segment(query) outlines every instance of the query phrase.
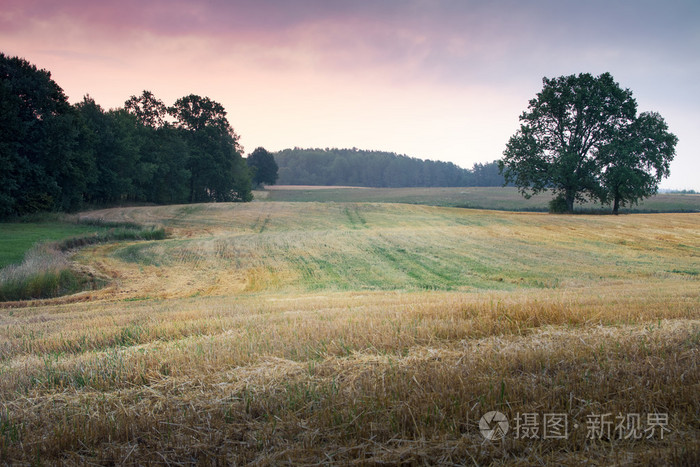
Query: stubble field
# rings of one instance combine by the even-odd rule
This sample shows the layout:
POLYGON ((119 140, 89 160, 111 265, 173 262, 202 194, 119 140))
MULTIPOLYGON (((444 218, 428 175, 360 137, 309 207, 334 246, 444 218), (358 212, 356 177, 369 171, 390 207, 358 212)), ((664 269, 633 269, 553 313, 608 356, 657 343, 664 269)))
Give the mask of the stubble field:
POLYGON ((107 288, 43 302, 6 304, 0 310, 0 459, 7 463, 143 463, 374 464, 580 464, 696 465, 700 459, 699 287, 700 219, 697 214, 638 214, 622 216, 558 216, 535 213, 512 213, 400 204, 271 202, 123 208, 82 213, 86 217, 164 226, 171 235, 163 241, 106 243, 77 251, 73 260, 109 280, 107 288), (497 409, 507 417, 510 428, 502 439, 486 440, 478 428, 482 416, 497 409), (545 417, 554 413, 566 419, 565 437, 546 436, 545 417))

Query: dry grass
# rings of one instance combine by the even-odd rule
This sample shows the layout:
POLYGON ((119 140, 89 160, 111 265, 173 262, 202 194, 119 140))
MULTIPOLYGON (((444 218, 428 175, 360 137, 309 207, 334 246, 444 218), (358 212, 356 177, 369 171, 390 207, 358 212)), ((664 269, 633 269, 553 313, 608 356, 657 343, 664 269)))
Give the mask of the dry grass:
POLYGON ((84 276, 72 268, 67 254, 57 249, 56 244, 39 244, 25 253, 23 261, 19 264, 12 264, 0 269, 0 302, 54 297, 66 294, 72 294, 86 288, 96 285, 97 281, 94 277, 84 276))
POLYGON ((574 217, 497 213, 398 205, 257 203, 253 204, 130 208, 88 214, 112 220, 157 223, 167 226, 175 237, 157 243, 104 245, 84 250, 78 260, 112 276, 115 285, 91 296, 87 302, 0 309, 0 463, 231 464, 435 464, 698 465, 700 425, 698 350, 700 342, 700 291, 697 278, 700 221, 696 215, 645 215, 617 217, 574 217), (480 417, 489 410, 501 410, 513 422, 517 413, 567 413, 571 428, 568 440, 519 440, 485 441, 477 429, 480 417), (667 436, 647 440, 587 439, 585 426, 589 414, 669 413, 667 436))

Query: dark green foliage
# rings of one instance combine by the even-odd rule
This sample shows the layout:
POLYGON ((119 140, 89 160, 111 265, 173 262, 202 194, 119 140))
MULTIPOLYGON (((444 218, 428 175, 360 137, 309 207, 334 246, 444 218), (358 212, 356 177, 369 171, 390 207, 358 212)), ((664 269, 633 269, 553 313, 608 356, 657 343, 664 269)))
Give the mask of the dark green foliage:
POLYGON ((148 90, 126 101, 124 108, 104 111, 89 95, 73 107, 69 104, 65 95, 46 70, 39 70, 25 60, 0 54, 0 200, 0 219, 43 211, 73 211, 88 205, 101 205, 128 202, 178 203, 216 201, 248 201, 252 199, 249 171, 241 155, 238 139, 226 118, 226 113, 221 105, 205 97, 191 95, 178 100, 170 110, 148 90), (174 125, 167 122, 168 112, 178 120, 174 125))
POLYGON ((504 178, 500 172, 497 161, 484 164, 478 163, 474 164, 471 170, 471 174, 467 178, 468 183, 464 186, 493 187, 497 187, 504 186, 505 182, 504 178))
POLYGON ((520 116, 521 128, 509 141, 499 166, 507 181, 514 183, 525 197, 549 190, 556 196, 551 208, 559 209, 563 199, 567 212, 573 212, 574 201, 598 200, 604 204, 614 203, 613 212, 617 212, 619 206, 636 202, 655 193, 660 179, 668 175, 668 165, 673 157, 677 138, 669 133, 663 119, 656 113, 645 113, 637 117, 637 104, 630 90, 621 88, 608 72, 597 77, 587 74, 572 75, 551 79, 543 78, 543 90, 529 102, 528 110, 520 116))
POLYGON ((169 109, 170 114, 177 119, 176 127, 189 149, 187 168, 190 174, 189 202, 230 201, 248 201, 252 199, 250 174, 242 157, 237 135, 227 120, 225 111, 222 105, 205 97, 190 95, 177 100, 174 106, 169 109))
POLYGON ((90 245, 117 241, 134 240, 161 240, 166 238, 166 233, 164 229, 155 227, 134 229, 130 227, 123 227, 119 228, 114 228, 104 231, 97 232, 91 235, 72 237, 62 240, 56 244, 59 250, 65 251, 90 245))
POLYGON ((274 156, 262 147, 258 147, 246 159, 247 164, 251 171, 253 182, 257 187, 263 184, 274 185, 278 178, 278 166, 274 158, 274 156))
POLYGON ((134 201, 139 199, 139 193, 134 178, 138 173, 140 158, 140 139, 137 133, 137 119, 124 111, 115 110, 106 112, 87 95, 76 107, 84 126, 84 136, 81 140, 81 150, 94 160, 96 168, 94 180, 86 195, 88 202, 101 204, 127 200, 134 201))
POLYGON ((569 212, 568 209, 567 202, 564 196, 560 194, 554 197, 548 204, 549 208, 549 212, 552 213, 559 214, 569 212))
POLYGON ((417 159, 393 153, 352 149, 303 149, 295 148, 273 153, 279 169, 278 184, 384 187, 436 187, 459 186, 501 186, 504 182, 495 163, 483 164, 475 164, 473 170, 463 169, 452 163, 417 159))
POLYGON ((78 150, 76 142, 80 128, 75 114, 62 90, 52 79, 49 71, 39 70, 22 58, 8 57, 0 52, 0 157, 0 217, 54 209, 72 210, 78 207, 82 201, 82 195, 92 175, 93 163, 78 150))
POLYGON ((664 119, 657 113, 643 113, 611 144, 601 152, 599 159, 602 166, 602 188, 599 197, 604 204, 613 204, 613 213, 618 214, 619 208, 631 204, 637 204, 639 200, 656 194, 660 180, 669 175, 671 162, 675 154, 675 146, 678 140, 676 136, 669 132, 664 119))
POLYGON ((190 172, 188 168, 190 153, 190 149, 182 134, 166 121, 168 110, 166 106, 149 91, 144 90, 140 97, 132 96, 125 103, 124 107, 127 112, 135 117, 138 123, 139 145, 143 171, 140 178, 143 182, 139 195, 145 200, 157 203, 181 203, 188 202, 190 198, 190 172))
POLYGON ((136 117, 143 126, 155 129, 162 128, 166 123, 166 119, 168 110, 164 103, 155 97, 150 91, 144 90, 141 96, 132 96, 124 103, 124 109, 136 117))

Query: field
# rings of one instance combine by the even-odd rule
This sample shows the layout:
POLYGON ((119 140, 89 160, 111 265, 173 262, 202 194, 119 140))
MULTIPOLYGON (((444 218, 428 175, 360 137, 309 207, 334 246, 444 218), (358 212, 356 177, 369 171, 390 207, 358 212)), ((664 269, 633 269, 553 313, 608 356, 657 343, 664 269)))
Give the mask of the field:
MULTIPOLYGON (((389 202, 511 211, 535 211, 544 212, 548 211, 548 204, 552 197, 549 193, 540 194, 529 199, 523 198, 514 187, 474 187, 462 188, 458 187, 416 188, 382 188, 295 186, 271 186, 268 191, 258 192, 258 196, 267 200, 282 201, 389 202)), ((662 193, 647 199, 631 207, 621 208, 621 212, 700 212, 700 194, 686 194, 662 193)), ((580 210, 609 212, 611 208, 588 202, 582 205, 576 204, 575 209, 580 210)))
POLYGON ((0 310, 0 463, 86 464, 342 464, 697 465, 700 461, 700 312, 700 215, 694 213, 562 216, 372 202, 284 202, 274 190, 264 202, 121 208, 81 213, 82 217, 165 227, 170 237, 157 241, 126 241, 88 246, 76 252, 73 261, 110 279, 108 287, 51 300, 3 304, 0 310), (480 429, 480 417, 496 409, 508 417, 509 429, 502 439, 486 440, 480 429), (566 425, 545 425, 556 414, 566 425))

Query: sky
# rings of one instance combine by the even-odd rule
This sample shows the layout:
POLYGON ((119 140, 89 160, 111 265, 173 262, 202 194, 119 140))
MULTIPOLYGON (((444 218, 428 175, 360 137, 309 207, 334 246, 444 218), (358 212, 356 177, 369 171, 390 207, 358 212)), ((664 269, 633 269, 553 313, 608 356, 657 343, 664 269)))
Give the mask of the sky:
POLYGON ((121 107, 130 96, 149 90, 169 106, 184 95, 197 94, 221 102, 247 154, 260 145, 271 151, 295 147, 332 147, 390 151, 418 158, 450 161, 466 168, 500 158, 507 142, 519 127, 518 118, 542 86, 542 78, 584 73, 611 73, 621 87, 631 89, 641 111, 658 111, 679 139, 670 177, 661 183, 661 189, 700 189, 700 0, 521 0, 509 1, 433 0, 121 0, 117 2, 86 0, 0 0, 0 53, 22 57, 48 71, 74 104, 88 94, 106 109, 121 107))

